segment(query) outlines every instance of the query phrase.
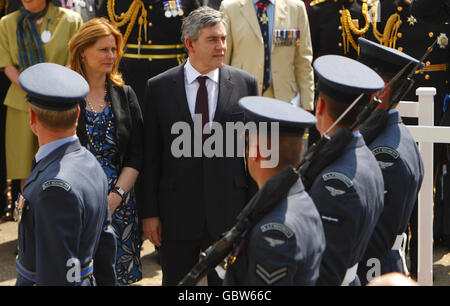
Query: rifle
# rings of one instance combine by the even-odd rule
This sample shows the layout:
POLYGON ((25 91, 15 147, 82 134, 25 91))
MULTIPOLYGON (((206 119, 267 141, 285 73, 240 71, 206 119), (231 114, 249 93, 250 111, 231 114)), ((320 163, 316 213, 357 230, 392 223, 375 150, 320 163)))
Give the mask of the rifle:
MULTIPOLYGON (((330 136, 328 135, 339 123, 347 114, 365 96, 362 94, 357 97, 326 131, 317 144, 313 144, 305 154, 299 165, 294 168, 288 166, 269 179, 266 183, 252 198, 237 217, 237 222, 230 230, 226 232, 212 245, 204 252, 201 253, 199 261, 180 282, 178 286, 194 286, 210 271, 223 262, 228 257, 228 263, 232 264, 237 256, 238 247, 248 231, 268 213, 285 198, 290 189, 301 176, 306 190, 310 188, 314 180, 321 171, 338 157, 348 144, 353 138, 352 130, 361 124, 371 113, 376 107, 367 105, 350 128, 340 128, 330 136)), ((383 93, 387 86, 393 85, 390 83, 383 88, 383 93)))
MULTIPOLYGON (((285 198, 290 189, 298 179, 300 175, 299 168, 303 163, 301 163, 295 168, 288 166, 269 179, 266 183, 251 199, 238 216, 236 224, 204 252, 201 253, 199 261, 182 280, 178 285, 181 286, 194 286, 210 271, 223 262, 228 257, 228 262, 233 263, 237 255, 235 252, 237 248, 249 229, 250 229, 285 198)), ((324 136, 329 138, 328 134, 340 121, 359 101, 364 96, 361 94, 332 125, 324 136)), ((333 141, 327 142, 328 146, 335 145, 333 141)), ((350 137, 349 141, 354 137, 350 132, 350 137)), ((335 159, 328 159, 329 162, 335 159)), ((338 156, 334 154, 334 158, 338 156)), ((311 156, 310 160, 314 160, 311 156)))
MULTIPOLYGON (((407 77, 402 83, 400 87, 395 91, 387 108, 385 109, 379 109, 361 126, 360 131, 367 145, 370 145, 377 136, 385 129, 387 121, 389 117, 388 113, 390 109, 405 97, 408 92, 412 89, 415 83, 414 78, 415 73, 423 64, 423 62, 426 58, 431 52, 438 41, 437 39, 427 49, 427 50, 420 60, 414 67, 410 72, 407 77)), ((398 79, 406 70, 406 68, 410 66, 413 63, 409 61, 408 65, 404 66, 400 72, 388 83, 392 83, 398 79)), ((379 97, 384 93, 380 92, 375 99, 379 101, 379 97)))

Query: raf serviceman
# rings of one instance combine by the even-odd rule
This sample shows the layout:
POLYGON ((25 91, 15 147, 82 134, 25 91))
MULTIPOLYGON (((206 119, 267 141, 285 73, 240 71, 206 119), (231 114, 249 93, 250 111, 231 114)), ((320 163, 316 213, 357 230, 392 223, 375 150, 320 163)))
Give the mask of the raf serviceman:
POLYGON ((119 28, 124 36, 124 53, 120 69, 124 77, 125 83, 130 85, 135 91, 142 110, 145 109, 144 101, 146 81, 151 78, 163 72, 184 62, 186 54, 181 38, 181 26, 183 17, 188 16, 190 12, 201 6, 198 0, 171 0, 167 1, 157 0, 102 0, 98 14, 109 19, 111 23, 119 28))
MULTIPOLYGON (((436 87, 434 114, 435 125, 450 126, 450 113, 448 103, 444 103, 446 94, 450 92, 449 82, 450 78, 449 70, 450 48, 447 43, 450 36, 450 23, 433 24, 424 22, 415 14, 418 10, 411 10, 411 0, 382 0, 378 11, 380 15, 379 21, 376 25, 382 34, 383 40, 380 35, 374 36, 368 34, 367 38, 406 53, 415 58, 421 58, 429 46, 438 38, 438 43, 425 60, 425 66, 416 73, 414 87, 404 99, 412 102, 418 99, 414 91, 419 87, 436 87)), ((443 243, 450 247, 450 225, 448 221, 450 182, 446 168, 448 168, 448 146, 444 144, 436 144, 434 151, 434 174, 435 180, 434 219, 434 243, 443 243)), ((411 267, 410 272, 415 277, 417 268, 417 203, 411 217, 411 234, 410 245, 411 267)), ((405 124, 416 124, 418 120, 406 118, 405 124)), ((430 7, 434 4, 427 3, 430 7)), ((435 21, 440 20, 436 16, 435 21)))
MULTIPOLYGON (((313 202, 305 190, 300 177, 295 184, 291 187, 286 197, 270 212, 259 221, 247 234, 243 248, 238 255, 235 263, 228 267, 225 278, 225 285, 315 285, 319 272, 320 263, 325 247, 325 238, 319 214, 313 202)), ((263 187, 270 178, 287 166, 294 167, 299 164, 302 150, 302 138, 305 128, 313 125, 316 121, 314 116, 303 110, 277 100, 263 97, 245 97, 240 100, 240 105, 243 109, 247 119, 257 124, 261 123, 271 125, 275 122, 279 127, 279 134, 269 134, 267 141, 272 147, 278 147, 274 142, 278 142, 279 163, 271 168, 264 166, 264 162, 274 157, 261 154, 260 144, 259 140, 249 141, 247 163, 250 174, 257 183, 259 188, 263 187)), ((258 133, 254 132, 256 137, 265 137, 265 133, 258 133)))
MULTIPOLYGON (((407 273, 405 256, 406 236, 405 232, 423 179, 423 163, 416 142, 400 118, 399 112, 395 108, 399 104, 395 104, 389 111, 389 118, 384 129, 372 142, 367 144, 377 160, 383 174, 385 191, 384 208, 370 240, 363 260, 358 267, 358 274, 362 284, 368 283, 374 277, 391 272, 407 273)), ((383 80, 387 83, 406 65, 412 61, 412 65, 392 87, 387 89, 381 98, 382 103, 379 107, 386 110, 391 101, 392 94, 404 80, 409 72, 419 61, 399 51, 359 37, 360 54, 359 61, 369 66, 379 73, 383 80)), ((367 127, 363 126, 362 131, 367 127)))
POLYGON ((32 131, 38 136, 39 149, 35 157, 33 168, 24 186, 24 191, 16 203, 15 218, 19 223, 19 251, 16 264, 18 285, 116 285, 116 279, 114 266, 116 250, 115 238, 110 225, 111 221, 107 201, 108 188, 105 174, 94 156, 81 145, 76 135, 77 119, 80 113, 78 105, 90 90, 87 82, 77 73, 65 67, 51 63, 42 63, 30 67, 23 71, 19 78, 20 85, 27 94, 27 100, 30 104, 30 123, 32 131))
MULTIPOLYGON (((358 264, 362 259, 370 237, 383 208, 383 179, 381 171, 375 158, 365 144, 364 140, 356 128, 352 141, 344 149, 341 154, 324 169, 316 178, 308 192, 316 205, 322 219, 326 240, 326 248, 321 264, 318 285, 339 285, 360 284, 356 274, 358 264)), ((346 57, 335 55, 327 55, 317 58, 313 65, 318 77, 318 87, 319 94, 316 105, 317 130, 323 135, 358 96, 365 94, 363 98, 358 102, 328 134, 332 133, 340 127, 350 128, 363 108, 364 103, 368 102, 370 95, 382 88, 384 84, 382 79, 370 68, 356 61, 346 57)))

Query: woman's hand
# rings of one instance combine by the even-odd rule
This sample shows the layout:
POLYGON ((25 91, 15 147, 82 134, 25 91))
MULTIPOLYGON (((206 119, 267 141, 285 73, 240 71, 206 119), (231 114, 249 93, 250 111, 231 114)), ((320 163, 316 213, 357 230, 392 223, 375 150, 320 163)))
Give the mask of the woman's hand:
POLYGON ((108 204, 110 212, 110 215, 112 215, 117 207, 119 206, 122 201, 122 198, 117 194, 113 192, 110 192, 108 196, 108 204))

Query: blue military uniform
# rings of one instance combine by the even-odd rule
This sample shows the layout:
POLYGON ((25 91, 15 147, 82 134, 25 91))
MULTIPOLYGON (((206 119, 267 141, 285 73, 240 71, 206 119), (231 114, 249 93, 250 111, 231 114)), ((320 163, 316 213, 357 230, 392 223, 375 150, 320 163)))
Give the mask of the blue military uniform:
MULTIPOLYGON (((377 161, 365 144, 364 140, 359 132, 354 132, 354 138, 345 148, 341 155, 324 169, 317 177, 308 192, 316 205, 322 219, 326 240, 326 248, 321 264, 318 285, 346 285, 359 283, 356 274, 357 265, 363 257, 368 241, 383 208, 383 179, 377 161)), ((317 58, 313 65, 319 78, 319 91, 335 99, 341 103, 349 104, 358 96, 363 93, 369 95, 377 91, 383 87, 383 81, 375 72, 366 66, 346 57, 330 55, 317 58)))
MULTIPOLYGON (((407 244, 405 232, 423 179, 423 163, 416 142, 402 121, 397 110, 391 108, 385 129, 372 142, 367 144, 377 160, 383 173, 385 193, 384 208, 370 240, 363 260, 359 266, 358 271, 359 278, 364 284, 370 281, 377 273, 384 274, 391 272, 406 273, 405 269, 406 265, 404 250, 401 249, 407 244), (380 263, 380 271, 372 271, 373 258, 378 259, 380 263)), ((361 38, 359 39, 360 51, 359 61, 371 67, 381 74, 392 77, 411 61, 413 64, 412 69, 419 61, 397 50, 361 38)), ((405 78, 410 69, 402 76, 405 78)))
MULTIPOLYGON (((325 246, 325 240, 320 217, 311 199, 305 190, 301 178, 291 187, 286 197, 270 212, 265 216, 248 232, 235 262, 227 268, 224 285, 315 285, 318 276, 320 263, 325 246)), ((303 110, 273 99, 258 97, 248 97, 241 99, 240 104, 249 120, 272 122, 280 122, 280 135, 294 135, 298 137, 300 142, 305 127, 314 124, 315 118, 303 110)))
MULTIPOLYGON (((110 226, 111 221, 108 207, 107 196, 108 187, 104 172, 93 155, 80 145, 76 135, 56 140, 41 146, 35 158, 35 164, 25 184, 23 195, 19 197, 14 215, 19 224, 19 249, 16 267, 18 273, 16 285, 116 285, 114 264, 116 251, 115 237, 110 226)), ((32 104, 42 109, 63 110, 74 108, 89 91, 89 85, 79 74, 65 67, 49 63, 42 63, 30 67, 21 73, 19 80, 21 86, 27 93, 27 100, 32 104)))

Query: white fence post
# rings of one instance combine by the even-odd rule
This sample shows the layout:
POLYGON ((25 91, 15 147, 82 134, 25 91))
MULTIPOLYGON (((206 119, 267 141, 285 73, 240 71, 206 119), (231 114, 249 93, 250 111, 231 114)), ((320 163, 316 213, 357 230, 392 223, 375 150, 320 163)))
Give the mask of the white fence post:
MULTIPOLYGON (((419 285, 429 286, 433 286, 433 167, 433 140, 428 142, 419 142, 419 150, 422 156, 424 163, 424 177, 418 201, 418 279, 419 285)), ((436 88, 419 88, 415 91, 419 98, 418 108, 419 126, 434 126, 434 96, 436 93, 436 88)))
POLYGON ((401 101, 397 108, 402 117, 419 117, 418 126, 408 126, 414 138, 419 144, 419 148, 424 164, 424 176, 421 188, 418 197, 418 284, 424 286, 429 286, 433 285, 433 167, 433 144, 436 142, 450 142, 450 128, 444 127, 434 127, 434 96, 436 93, 436 88, 421 87, 416 89, 416 95, 418 95, 418 102, 401 101))

